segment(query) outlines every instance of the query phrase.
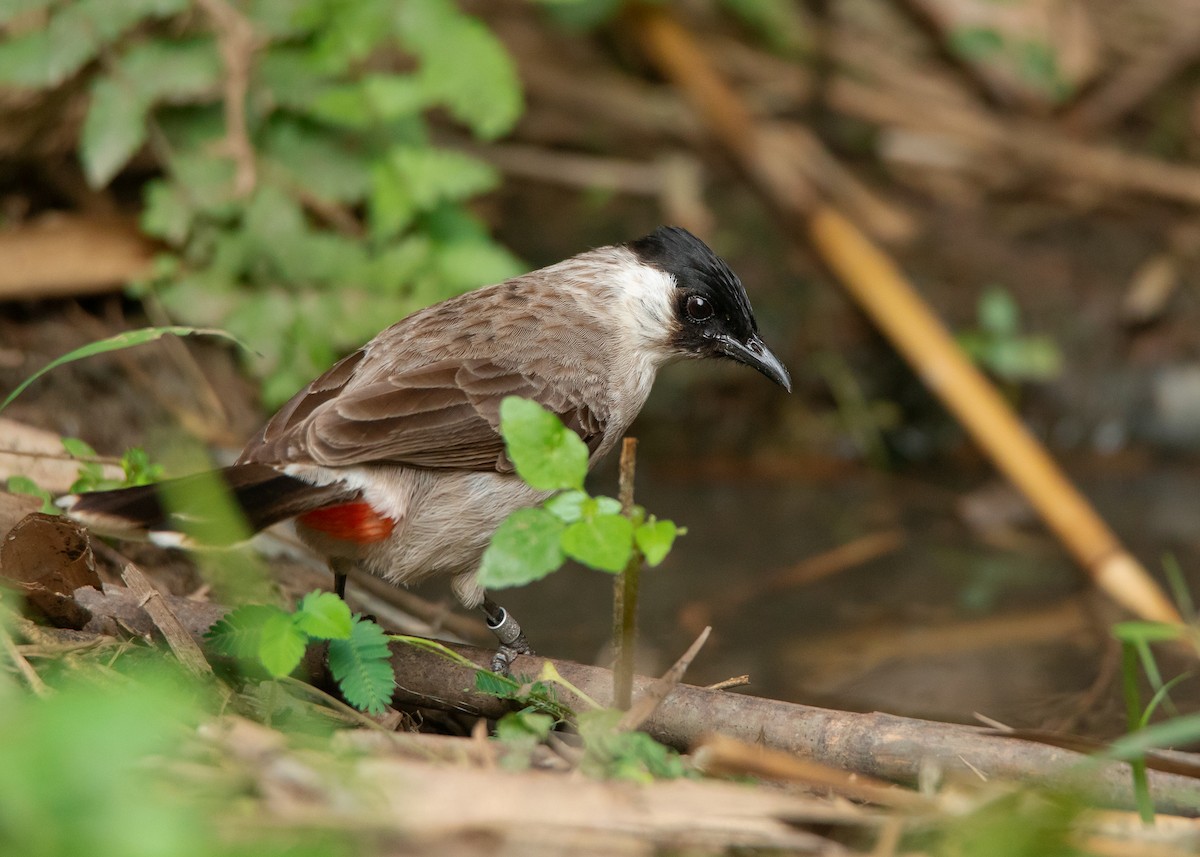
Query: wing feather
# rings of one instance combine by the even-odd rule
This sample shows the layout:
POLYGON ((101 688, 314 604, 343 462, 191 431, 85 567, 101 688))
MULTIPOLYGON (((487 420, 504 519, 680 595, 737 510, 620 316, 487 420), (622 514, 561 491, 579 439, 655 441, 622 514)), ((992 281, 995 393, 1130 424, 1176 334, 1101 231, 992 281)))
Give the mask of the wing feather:
POLYGON ((362 351, 342 361, 303 390, 270 421, 259 438, 248 446, 240 460, 282 464, 297 462, 336 467, 385 462, 423 468, 512 471, 498 430, 500 402, 509 395, 533 399, 554 412, 595 451, 602 442, 606 420, 586 403, 535 374, 521 372, 487 359, 443 359, 369 380, 355 378, 362 351))

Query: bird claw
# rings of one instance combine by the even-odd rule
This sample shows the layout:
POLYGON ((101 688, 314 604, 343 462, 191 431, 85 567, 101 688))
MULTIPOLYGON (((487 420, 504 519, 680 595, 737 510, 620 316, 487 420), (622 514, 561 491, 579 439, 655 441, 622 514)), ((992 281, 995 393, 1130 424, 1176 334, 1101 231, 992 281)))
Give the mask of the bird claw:
POLYGON ((491 660, 491 671, 502 674, 508 674, 513 663, 518 656, 524 654, 532 654, 532 650, 519 624, 507 610, 489 599, 485 599, 482 608, 487 618, 487 624, 501 644, 491 660))
POLYGON ((511 643, 502 643, 494 654, 491 661, 491 671, 500 674, 509 674, 512 666, 518 656, 534 654, 524 634, 522 632, 511 643))

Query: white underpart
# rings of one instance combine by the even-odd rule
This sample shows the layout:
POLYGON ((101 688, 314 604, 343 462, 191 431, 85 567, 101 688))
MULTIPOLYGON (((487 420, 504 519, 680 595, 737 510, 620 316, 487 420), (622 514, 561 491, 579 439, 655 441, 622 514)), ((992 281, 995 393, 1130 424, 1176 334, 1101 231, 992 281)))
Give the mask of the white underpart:
POLYGON ((283 468, 284 474, 318 486, 337 484, 362 492, 363 498, 378 514, 399 522, 405 518, 412 502, 412 481, 404 476, 407 469, 393 466, 353 466, 329 468, 311 464, 290 464, 283 468))

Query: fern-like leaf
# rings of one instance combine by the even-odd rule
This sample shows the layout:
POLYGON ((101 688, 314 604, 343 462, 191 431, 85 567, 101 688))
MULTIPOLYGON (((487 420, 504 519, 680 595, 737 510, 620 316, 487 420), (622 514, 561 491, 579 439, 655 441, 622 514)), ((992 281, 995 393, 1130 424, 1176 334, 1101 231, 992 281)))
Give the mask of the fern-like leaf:
POLYGON ((263 630, 269 620, 282 616, 290 621, 290 617, 277 607, 266 605, 244 605, 233 610, 211 627, 205 635, 214 650, 224 656, 247 660, 257 661, 263 636, 263 630))
POLYGON ((360 709, 373 714, 380 714, 391 698, 395 687, 395 679, 390 663, 387 637, 379 625, 356 614, 349 638, 330 640, 328 655, 329 667, 347 701, 360 709))

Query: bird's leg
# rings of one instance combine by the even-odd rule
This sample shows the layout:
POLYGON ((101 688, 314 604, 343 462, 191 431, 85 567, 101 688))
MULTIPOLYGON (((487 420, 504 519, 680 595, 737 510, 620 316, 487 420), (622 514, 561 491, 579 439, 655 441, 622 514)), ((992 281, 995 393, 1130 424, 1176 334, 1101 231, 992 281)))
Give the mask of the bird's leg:
POLYGON ((338 557, 332 557, 329 561, 331 571, 334 577, 334 592, 340 598, 345 599, 347 581, 350 567, 354 565, 353 561, 338 557))
POLYGON ((532 650, 519 624, 507 610, 490 599, 485 597, 481 607, 486 617, 488 627, 501 643, 492 659, 491 666, 493 672, 508 673, 517 656, 523 654, 532 654, 532 650))

